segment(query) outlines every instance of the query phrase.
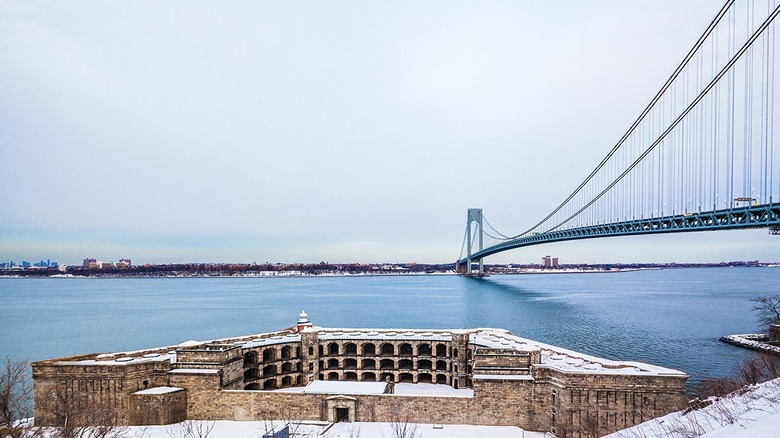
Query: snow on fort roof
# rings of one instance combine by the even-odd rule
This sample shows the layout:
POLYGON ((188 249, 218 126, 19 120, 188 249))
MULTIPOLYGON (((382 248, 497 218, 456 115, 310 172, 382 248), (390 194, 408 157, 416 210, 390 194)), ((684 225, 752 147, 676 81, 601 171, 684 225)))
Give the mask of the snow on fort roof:
POLYGON ((152 395, 157 394, 164 394, 176 392, 185 390, 183 388, 164 386, 160 386, 162 387, 157 387, 141 390, 134 393, 137 394, 152 395))
MULTIPOLYGON (((469 335, 469 345, 476 347, 476 355, 488 353, 514 354, 525 355, 532 354, 540 356, 540 363, 533 366, 548 367, 564 372, 575 373, 634 375, 661 375, 687 377, 685 373, 664 367, 639 362, 610 360, 519 337, 504 329, 490 328, 460 329, 339 328, 310 327, 303 332, 315 332, 320 341, 383 341, 452 342, 453 335, 469 335), (484 349, 493 351, 487 353, 484 349)), ((209 344, 227 344, 246 349, 250 349, 301 342, 301 335, 288 329, 274 332, 206 341, 188 341, 173 347, 167 347, 127 352, 101 354, 79 360, 59 360, 58 363, 72 365, 119 365, 149 361, 170 360, 171 364, 176 362, 175 348, 195 348, 209 344)))
POLYGON ((471 336, 471 343, 477 346, 494 349, 513 349, 518 352, 540 351, 541 355, 541 366, 545 366, 566 372, 578 372, 608 374, 635 375, 664 375, 686 377, 687 375, 680 371, 651 364, 629 361, 617 361, 597 357, 555 346, 515 336, 506 330, 498 329, 479 329, 477 333, 471 336))
MULTIPOLYGON (((276 390, 275 392, 300 392, 308 394, 356 395, 383 395, 387 383, 380 382, 338 381, 314 380, 304 387, 293 387, 276 390)), ((385 395, 414 396, 456 397, 473 398, 473 390, 469 388, 456 389, 448 385, 444 385, 424 383, 396 383, 392 394, 385 395)))

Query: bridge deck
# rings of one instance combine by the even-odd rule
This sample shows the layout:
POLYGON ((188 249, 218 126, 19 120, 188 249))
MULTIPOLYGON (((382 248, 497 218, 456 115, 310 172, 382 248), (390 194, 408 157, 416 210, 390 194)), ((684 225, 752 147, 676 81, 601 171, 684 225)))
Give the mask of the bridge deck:
MULTIPOLYGON (((641 219, 567 229, 527 235, 506 241, 472 254, 471 259, 478 260, 487 256, 512 249, 529 246, 562 241, 619 236, 664 233, 771 227, 780 227, 780 203, 772 203, 745 207, 720 210, 690 214, 677 215, 646 219, 641 219)), ((459 264, 467 263, 467 259, 458 260, 459 264)))

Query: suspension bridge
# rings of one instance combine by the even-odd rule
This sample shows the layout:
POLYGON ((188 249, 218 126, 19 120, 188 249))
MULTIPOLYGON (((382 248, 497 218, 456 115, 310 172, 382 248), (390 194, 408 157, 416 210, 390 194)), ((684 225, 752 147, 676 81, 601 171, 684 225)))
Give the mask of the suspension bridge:
POLYGON ((762 228, 769 228, 769 234, 780 235, 780 147, 775 140, 775 102, 779 101, 776 63, 777 53, 775 20, 780 12, 779 1, 730 1, 726 2, 675 70, 625 133, 581 184, 544 218, 521 234, 507 235, 496 230, 478 208, 469 209, 463 243, 457 266, 459 272, 472 276, 475 262, 480 276, 484 273, 483 259, 488 256, 520 247, 571 240, 646 234, 762 228))

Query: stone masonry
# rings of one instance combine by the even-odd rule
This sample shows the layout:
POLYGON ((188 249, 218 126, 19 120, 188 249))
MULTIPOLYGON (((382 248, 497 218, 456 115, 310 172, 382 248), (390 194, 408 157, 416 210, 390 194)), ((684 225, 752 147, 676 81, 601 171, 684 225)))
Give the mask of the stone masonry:
POLYGON ((437 330, 340 329, 314 327, 304 312, 295 327, 276 332, 127 353, 114 353, 47 360, 33 363, 35 415, 37 425, 55 425, 63 423, 66 404, 90 407, 94 412, 111 405, 117 422, 128 424, 168 424, 188 419, 370 421, 389 421, 400 418, 410 422, 460 424, 505 425, 575 437, 612 432, 681 408, 686 402, 685 373, 642 363, 606 360, 525 339, 499 329, 437 330), (383 394, 386 381, 396 382, 394 394, 383 394), (317 381, 329 385, 325 393, 314 391, 317 381), (404 394, 404 388, 416 388, 404 394))

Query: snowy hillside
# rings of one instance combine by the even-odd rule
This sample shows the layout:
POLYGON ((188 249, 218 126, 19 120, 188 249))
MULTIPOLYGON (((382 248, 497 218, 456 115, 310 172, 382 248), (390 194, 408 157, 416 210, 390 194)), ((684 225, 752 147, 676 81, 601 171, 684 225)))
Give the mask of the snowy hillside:
POLYGON ((676 412, 609 435, 608 438, 666 438, 683 437, 726 438, 780 437, 780 378, 757 385, 746 387, 742 390, 720 398, 711 397, 705 401, 706 406, 693 410, 676 412))

